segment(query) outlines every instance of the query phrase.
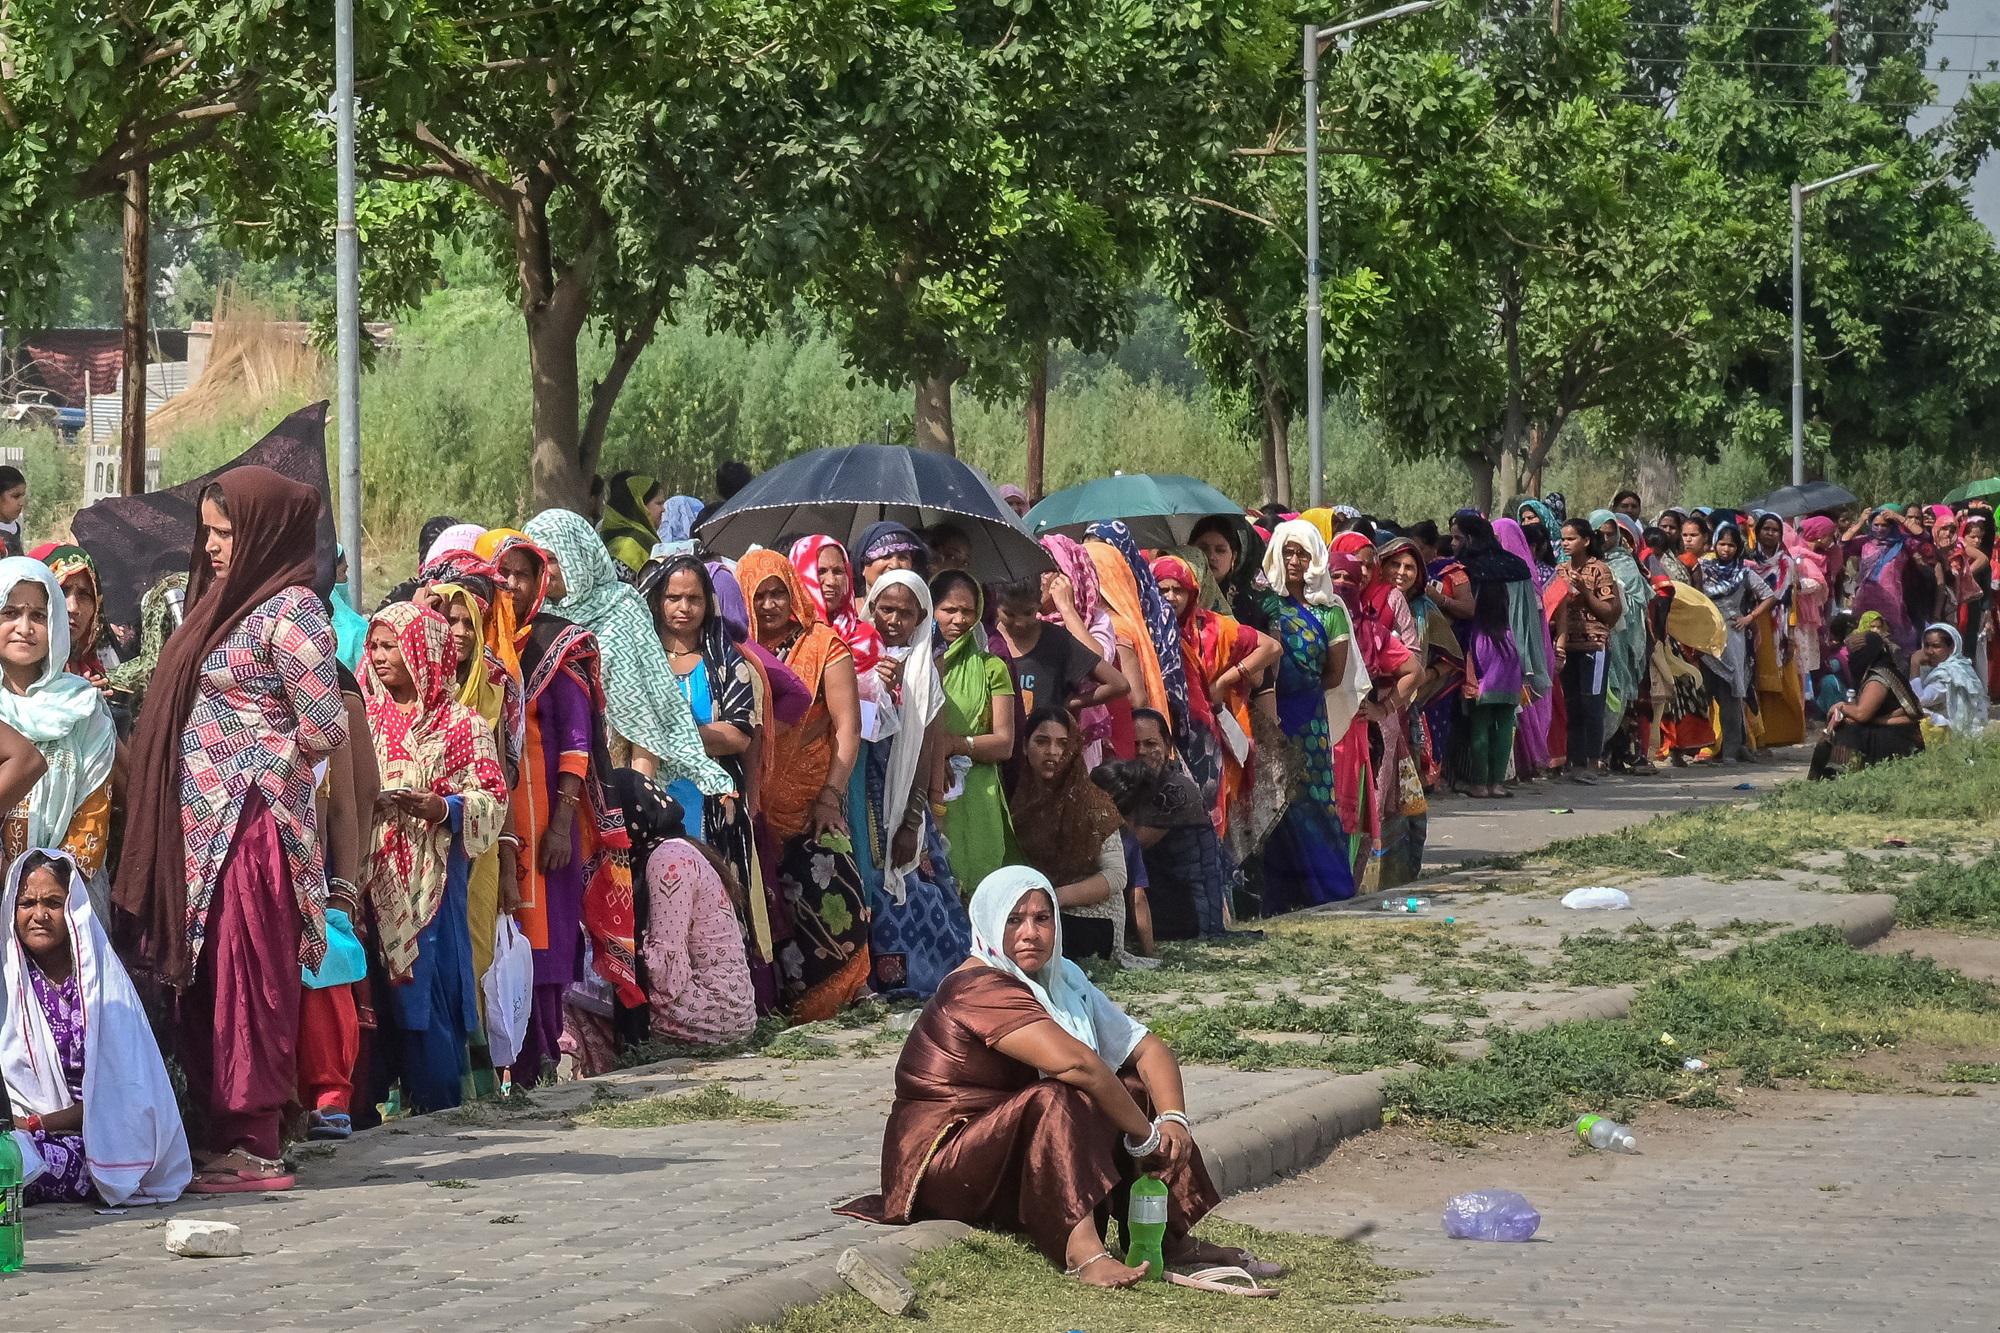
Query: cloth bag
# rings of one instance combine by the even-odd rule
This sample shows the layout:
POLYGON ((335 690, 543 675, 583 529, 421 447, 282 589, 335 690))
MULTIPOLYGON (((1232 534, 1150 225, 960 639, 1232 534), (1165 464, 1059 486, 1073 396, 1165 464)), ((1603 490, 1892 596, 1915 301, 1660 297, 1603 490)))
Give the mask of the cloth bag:
POLYGON ((329 907, 325 912, 327 947, 326 955, 318 969, 301 968, 303 984, 310 989, 325 989, 358 982, 367 975, 367 957, 345 910, 329 907))
POLYGON ((495 1069, 511 1066, 518 1059, 527 1026, 533 986, 533 950, 511 915, 503 913, 497 918, 493 961, 480 983, 485 1002, 487 1046, 495 1069))

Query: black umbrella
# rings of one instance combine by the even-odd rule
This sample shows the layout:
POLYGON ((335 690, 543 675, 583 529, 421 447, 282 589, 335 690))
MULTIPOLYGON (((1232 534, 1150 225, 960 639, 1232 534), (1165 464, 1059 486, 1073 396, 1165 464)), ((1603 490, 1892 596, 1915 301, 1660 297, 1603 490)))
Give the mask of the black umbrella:
POLYGON ((793 458, 760 475, 700 525, 697 532, 710 550, 735 558, 754 545, 778 549, 782 538, 813 534, 828 534, 849 545, 871 524, 886 519, 917 529, 949 521, 964 531, 970 544, 970 572, 984 581, 1013 580, 1052 569, 1053 563, 983 474, 950 455, 888 444, 819 448, 793 458))
POLYGON ((1788 519, 1827 510, 1835 510, 1858 503, 1857 496, 1837 485, 1823 480, 1806 482, 1800 485, 1782 487, 1748 503, 1744 508, 1754 510, 1768 510, 1788 519))

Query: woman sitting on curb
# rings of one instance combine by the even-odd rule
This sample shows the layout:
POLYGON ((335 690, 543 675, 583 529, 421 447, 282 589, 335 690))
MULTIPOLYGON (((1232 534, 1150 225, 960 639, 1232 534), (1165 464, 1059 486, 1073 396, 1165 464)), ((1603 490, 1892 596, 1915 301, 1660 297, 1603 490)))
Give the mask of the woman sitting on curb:
POLYGON ((1142 1171, 1159 1176, 1169 1189, 1165 1255, 1169 1264, 1236 1264, 1259 1276, 1277 1276, 1277 1267, 1194 1239, 1189 1230, 1220 1201, 1191 1133, 1179 1066, 1168 1046, 1108 1000, 1061 951, 1061 922, 1046 875, 1015 865, 990 874, 972 898, 973 956, 947 977, 918 1019, 896 1068, 896 1099, 885 1130, 882 1192, 836 1209, 844 1215, 897 1226, 921 1219, 947 1219, 1025 1233, 1049 1260, 1088 1286, 1130 1287, 1146 1273, 1114 1258, 1104 1239, 1107 1218, 1126 1214, 1128 1188, 1142 1171))

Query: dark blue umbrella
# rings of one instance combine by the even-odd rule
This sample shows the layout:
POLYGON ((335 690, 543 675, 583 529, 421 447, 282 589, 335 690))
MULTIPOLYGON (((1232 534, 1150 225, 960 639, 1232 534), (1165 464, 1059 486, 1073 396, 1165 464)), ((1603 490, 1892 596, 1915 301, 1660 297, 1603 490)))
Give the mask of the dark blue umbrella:
POLYGON ((983 473, 950 455, 891 444, 819 448, 785 461, 754 479, 697 528, 709 550, 735 558, 754 545, 778 549, 783 538, 816 533, 830 535, 849 545, 872 523, 888 520, 918 529, 949 521, 962 530, 971 545, 970 572, 984 581, 1013 580, 1053 568, 1049 558, 983 473))

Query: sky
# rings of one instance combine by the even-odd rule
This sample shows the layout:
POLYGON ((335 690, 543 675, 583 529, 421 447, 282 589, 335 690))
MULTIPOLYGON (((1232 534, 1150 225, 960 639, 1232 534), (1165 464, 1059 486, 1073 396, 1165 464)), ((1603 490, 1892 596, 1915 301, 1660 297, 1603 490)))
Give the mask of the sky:
MULTIPOLYGON (((1968 72, 1982 79, 2000 80, 2000 71, 1989 72, 1984 68, 1988 61, 2000 61, 2000 0, 1956 0, 1939 16, 1929 64, 1948 63, 1948 69, 1931 73, 1941 104, 1950 104, 1969 86, 1968 72)), ((1996 235, 2000 235, 2000 154, 1990 157, 1974 181, 1971 196, 1975 212, 1996 235)), ((1920 129, 1936 123, 1945 113, 1942 108, 1920 112, 1911 122, 1920 129)))

